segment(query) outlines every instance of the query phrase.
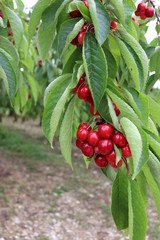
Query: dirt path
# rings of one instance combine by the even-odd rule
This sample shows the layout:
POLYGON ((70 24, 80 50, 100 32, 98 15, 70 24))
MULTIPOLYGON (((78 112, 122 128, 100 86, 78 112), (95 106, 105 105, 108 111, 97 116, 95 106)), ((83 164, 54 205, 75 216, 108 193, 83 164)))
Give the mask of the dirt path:
MULTIPOLYGON (((36 161, 36 170, 30 171, 26 164, 27 159, 9 151, 1 147, 0 150, 0 234, 0 240, 90 240, 115 240, 126 239, 121 237, 123 233, 118 233, 114 225, 110 212, 110 204, 111 184, 103 175, 100 170, 93 165, 87 171, 79 154, 74 151, 75 167, 74 172, 64 163, 58 149, 57 143, 57 150, 53 155, 53 161, 36 161)), ((18 123, 13 127, 10 121, 5 121, 5 125, 12 129, 16 127, 25 136, 35 135, 31 140, 42 137, 42 132, 38 128, 36 124, 30 123, 28 127, 27 123, 22 125, 18 123)), ((150 228, 149 237, 145 239, 160 239, 155 233, 158 228, 157 216, 155 212, 155 207, 150 212, 153 218, 149 224, 150 228), (151 230, 154 230, 154 235, 151 230)), ((149 204, 153 205, 151 199, 149 204)))

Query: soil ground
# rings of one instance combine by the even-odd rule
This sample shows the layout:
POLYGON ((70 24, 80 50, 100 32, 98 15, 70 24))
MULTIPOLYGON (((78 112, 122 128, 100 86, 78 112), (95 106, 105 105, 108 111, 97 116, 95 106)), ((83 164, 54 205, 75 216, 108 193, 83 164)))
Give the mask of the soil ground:
MULTIPOLYGON (((65 163, 60 153, 59 145, 56 139, 54 143, 55 149, 51 150, 48 143, 45 139, 37 121, 28 121, 24 123, 18 122, 13 124, 13 119, 4 119, 2 124, 0 124, 0 240, 96 240, 113 240, 128 239, 123 237, 123 232, 118 232, 111 217, 110 208, 111 184, 97 167, 92 163, 87 171, 81 155, 73 143, 73 163, 74 171, 65 163)), ((148 217, 149 215, 148 231, 146 239, 153 240, 160 240, 160 228, 155 206, 151 197, 149 198, 148 217)))

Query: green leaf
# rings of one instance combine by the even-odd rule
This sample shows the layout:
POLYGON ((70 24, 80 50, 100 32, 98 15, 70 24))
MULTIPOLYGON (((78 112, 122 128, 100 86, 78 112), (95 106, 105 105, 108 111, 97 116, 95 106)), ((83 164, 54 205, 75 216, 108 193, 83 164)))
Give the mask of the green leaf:
POLYGON ((64 57, 63 55, 63 73, 72 73, 73 71, 74 66, 76 61, 81 60, 82 60, 82 52, 80 47, 78 47, 78 48, 72 45, 70 45, 67 52, 66 53, 64 57))
POLYGON ((71 153, 72 135, 72 129, 74 113, 75 101, 76 98, 74 97, 69 103, 66 110, 62 123, 60 130, 60 137, 59 135, 60 146, 63 156, 68 164, 72 166, 71 153))
POLYGON ((113 168, 114 167, 109 166, 111 165, 109 163, 108 166, 105 168, 103 168, 101 169, 105 176, 106 176, 113 182, 114 181, 116 177, 116 173, 113 168))
POLYGON ((51 0, 39 0, 35 5, 32 12, 29 23, 28 32, 29 42, 30 42, 35 32, 37 27, 39 24, 41 17, 41 16, 43 12, 53 1, 51 0))
POLYGON ((150 60, 150 71, 153 72, 155 71, 155 77, 153 78, 158 79, 160 78, 160 67, 159 69, 160 63, 160 47, 157 47, 155 51, 151 57, 150 60))
POLYGON ((139 60, 141 64, 140 66, 142 66, 142 70, 140 71, 143 71, 143 83, 142 87, 144 88, 148 77, 149 64, 149 60, 145 52, 141 46, 136 39, 129 34, 122 26, 118 25, 118 29, 123 40, 124 41, 132 48, 138 57, 139 60))
POLYGON ((157 184, 157 185, 160 191, 160 162, 154 154, 150 151, 150 154, 149 159, 147 163, 147 164, 154 179, 157 184))
POLYGON ((131 17, 133 13, 136 9, 136 7, 133 1, 134 0, 123 0, 124 13, 125 21, 126 25, 130 26, 132 20, 131 17))
POLYGON ((109 35, 108 39, 109 43, 110 51, 114 58, 115 58, 117 65, 118 66, 119 66, 120 58, 121 60, 121 55, 120 50, 115 39, 116 38, 111 35, 109 35))
POLYGON ((109 34, 110 28, 110 19, 109 15, 104 6, 99 0, 88 0, 89 10, 94 27, 95 31, 96 37, 100 45, 102 45, 105 41, 107 38, 109 34))
POLYGON ((159 118, 160 114, 160 104, 159 104, 150 97, 148 95, 149 107, 149 111, 151 115, 153 120, 160 126, 160 116, 159 118))
POLYGON ((159 205, 160 201, 160 190, 157 185, 157 184, 154 179, 148 166, 146 164, 143 168, 143 171, 145 176, 150 188, 152 193, 157 207, 159 218, 160 220, 160 203, 159 205))
POLYGON ((35 104, 37 103, 38 95, 38 88, 37 83, 32 75, 27 75, 27 79, 29 83, 33 96, 35 104))
POLYGON ((112 120, 110 116, 108 104, 107 97, 108 96, 104 95, 99 105, 98 110, 100 114, 103 119, 110 123, 112 123, 112 120))
POLYGON ((122 157, 122 154, 120 149, 115 146, 117 145, 114 145, 114 149, 116 153, 116 166, 118 164, 122 157))
POLYGON ((126 229, 128 226, 128 178, 119 168, 117 174, 116 178, 113 183, 112 190, 111 207, 111 211, 113 218, 118 230, 126 229))
POLYGON ((135 90, 136 89, 130 88, 124 91, 127 93, 127 97, 129 102, 134 110, 141 120, 143 124, 145 127, 148 126, 149 122, 149 114, 148 99, 146 95, 140 92, 140 93, 135 90))
POLYGON ((129 180, 128 188, 129 206, 129 230, 130 240, 144 240, 145 238, 147 226, 147 216, 146 214, 144 202, 141 194, 137 183, 135 179, 133 182, 130 178, 129 180))
POLYGON ((44 105, 45 105, 43 118, 42 123, 42 127, 45 135, 49 141, 52 147, 52 142, 62 113, 64 109, 65 104, 68 98, 69 94, 71 90, 69 87, 69 85, 71 81, 71 74, 65 74, 67 75, 63 75, 54 80, 47 88, 45 92, 44 101, 44 105))
POLYGON ((121 131, 121 127, 119 123, 118 117, 116 115, 113 105, 113 103, 109 97, 107 97, 108 101, 109 112, 114 126, 117 130, 121 131))
POLYGON ((126 118, 122 118, 120 121, 122 127, 124 131, 128 142, 132 153, 133 163, 134 167, 133 180, 142 169, 145 163, 148 161, 149 157, 149 152, 147 140, 147 137, 145 133, 142 129, 136 127, 130 120, 126 118))
POLYGON ((160 137, 149 131, 150 130, 145 129, 145 131, 147 134, 149 144, 152 150, 156 155, 159 159, 160 157, 160 137))
POLYGON ((141 194, 142 195, 145 206, 146 208, 148 204, 147 186, 147 182, 143 172, 141 171, 137 176, 137 181, 141 194))
POLYGON ((84 155, 83 156, 84 160, 87 170, 89 167, 90 162, 91 164, 92 158, 89 158, 84 155))
POLYGON ((124 12, 123 1, 121 0, 110 0, 110 2, 113 6, 114 7, 113 10, 115 14, 120 21, 120 22, 124 24, 125 20, 124 17, 125 13, 124 12))
POLYGON ((117 69, 117 65, 116 61, 113 56, 111 52, 105 47, 103 47, 103 51, 104 51, 108 66, 108 77, 112 78, 113 80, 116 76, 117 69))
POLYGON ((100 45, 99 45, 97 41, 91 33, 86 33, 84 38, 83 47, 83 58, 85 71, 87 76, 87 80, 91 91, 94 102, 94 109, 96 113, 96 111, 104 94, 107 83, 108 72, 106 59, 103 51, 100 45))
POLYGON ((38 50, 42 59, 46 59, 45 58, 51 47, 54 39, 55 33, 55 28, 54 24, 48 27, 49 28, 44 28, 43 23, 42 23, 39 28, 38 33, 38 50))
POLYGON ((81 13, 83 17, 87 22, 91 23, 92 21, 91 20, 89 11, 86 7, 83 2, 77 2, 77 7, 78 9, 81 13))
POLYGON ((15 95, 17 88, 17 80, 16 75, 10 61, 9 62, 8 54, 1 50, 0 51, 0 76, 4 81, 7 92, 9 95, 11 101, 13 101, 13 99, 15 95))
POLYGON ((9 22, 10 22, 14 37, 15 42, 17 49, 20 47, 23 37, 23 31, 24 33, 23 25, 21 20, 16 13, 7 7, 5 8, 6 12, 7 16, 8 16, 9 22))
POLYGON ((119 108, 120 112, 120 116, 126 117, 127 118, 134 122, 134 124, 137 124, 135 125, 140 126, 140 121, 138 117, 134 111, 130 106, 114 93, 108 89, 107 88, 107 93, 117 106, 119 108))

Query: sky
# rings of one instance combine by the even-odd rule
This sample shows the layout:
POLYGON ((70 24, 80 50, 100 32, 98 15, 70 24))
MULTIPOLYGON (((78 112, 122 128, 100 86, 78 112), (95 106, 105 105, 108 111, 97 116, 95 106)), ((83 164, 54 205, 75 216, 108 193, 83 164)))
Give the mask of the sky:
MULTIPOLYGON (((157 35, 155 30, 156 22, 157 21, 153 21, 149 23, 149 28, 147 33, 146 36, 148 43, 150 43, 157 35)), ((38 0, 22 0, 26 7, 27 8, 31 8, 38 0)), ((156 6, 159 5, 160 7, 160 0, 154 0, 154 2, 156 6)), ((137 0, 137 4, 136 5, 142 1, 143 0, 137 0)))

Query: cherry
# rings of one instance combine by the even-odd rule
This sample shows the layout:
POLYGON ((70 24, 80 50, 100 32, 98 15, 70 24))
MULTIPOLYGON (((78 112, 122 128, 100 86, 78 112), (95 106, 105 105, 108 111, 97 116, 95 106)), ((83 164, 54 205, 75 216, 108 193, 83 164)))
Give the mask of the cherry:
POLYGON ((128 143, 125 147, 121 148, 122 152, 122 156, 126 158, 129 158, 132 154, 129 146, 128 143))
POLYGON ((113 101, 113 106, 117 117, 118 116, 120 115, 120 111, 114 102, 113 101))
POLYGON ((81 77, 78 82, 75 88, 73 89, 74 93, 78 93, 77 92, 80 86, 83 86, 85 81, 84 77, 81 77))
POLYGON ((122 158, 118 163, 116 166, 116 161, 114 162, 110 162, 110 165, 114 168, 118 168, 119 166, 119 169, 122 165, 123 161, 122 158))
POLYGON ((80 31, 81 32, 86 32, 87 30, 87 26, 88 25, 84 24, 80 31))
POLYGON ((145 12, 142 12, 140 15, 141 20, 145 20, 146 18, 145 12))
POLYGON ((100 151, 98 146, 96 146, 94 147, 94 151, 96 154, 100 154, 100 151))
POLYGON ((71 12, 70 11, 70 15, 72 18, 76 18, 81 17, 81 14, 79 10, 75 10, 71 12))
POLYGON ((9 31, 8 34, 8 36, 13 36, 13 32, 9 31))
POLYGON ((89 144, 92 146, 94 146, 98 145, 98 143, 100 139, 98 133, 95 131, 91 131, 89 134, 87 139, 89 144))
POLYGON ((144 12, 146 8, 146 7, 145 3, 142 2, 138 4, 137 10, 140 12, 144 12))
POLYGON ((84 5, 89 9, 89 6, 87 0, 83 0, 84 5))
POLYGON ((80 150, 81 148, 82 150, 83 142, 77 139, 76 141, 76 145, 80 150))
POLYGON ((121 159, 118 163, 119 168, 122 166, 123 160, 121 159))
POLYGON ((97 111, 94 115, 94 105, 91 105, 90 108, 90 113, 92 116, 96 116, 100 115, 98 111, 97 109, 97 111))
POLYGON ((122 147, 126 146, 127 145, 127 141, 125 137, 122 133, 119 132, 117 133, 113 136, 113 141, 116 146, 121 148, 122 147))
POLYGON ((88 96, 85 100, 86 103, 93 105, 94 104, 93 99, 91 94, 90 92, 90 96, 88 96))
POLYGON ((31 99, 32 95, 31 91, 28 96, 28 99, 31 99))
POLYGON ((106 158, 109 163, 115 163, 116 161, 116 153, 114 149, 110 154, 106 155, 106 158))
POLYGON ((81 87, 80 87, 78 91, 78 95, 79 99, 82 99, 83 100, 89 97, 90 95, 90 90, 88 86, 83 86, 81 87))
POLYGON ((0 8, 0 16, 3 20, 4 16, 2 12, 0 8))
POLYGON ((155 8, 150 7, 148 8, 146 8, 145 11, 145 16, 149 18, 152 18, 153 17, 155 12, 154 9, 155 8))
POLYGON ((39 59, 39 63, 42 63, 42 59, 39 59))
POLYGON ((141 14, 141 12, 137 10, 136 9, 135 14, 136 16, 140 16, 141 14))
POLYGON ((100 138, 105 139, 112 138, 114 134, 114 128, 109 124, 101 124, 98 129, 98 133, 100 137, 100 138))
POLYGON ((132 20, 135 21, 135 17, 133 16, 132 15, 132 20))
POLYGON ((80 32, 78 35, 78 42, 81 47, 83 44, 84 37, 86 32, 80 32))
POLYGON ((36 44, 35 46, 35 50, 37 50, 38 49, 36 44))
POLYGON ((102 168, 106 168, 108 164, 108 162, 105 157, 106 156, 101 155, 97 155, 95 159, 95 162, 98 167, 102 168))
POLYGON ((7 22, 7 27, 10 28, 11 26, 9 20, 7 22))
POLYGON ((117 22, 113 21, 111 21, 110 25, 110 29, 115 30, 117 29, 117 22))
POLYGON ((83 76, 84 77, 86 77, 86 73, 84 71, 83 76))
POLYGON ((82 147, 82 151, 84 155, 88 157, 92 157, 94 153, 94 151, 93 147, 88 144, 89 143, 84 143, 82 147))
POLYGON ((78 43, 78 34, 71 42, 72 45, 76 45, 77 47, 78 43))
POLYGON ((83 128, 79 128, 77 132, 77 138, 81 141, 85 141, 87 139, 89 132, 88 130, 83 128))
POLYGON ((87 129, 89 132, 91 130, 91 126, 84 122, 83 122, 79 125, 78 129, 87 129))
POLYGON ((104 140, 100 140, 98 144, 99 149, 101 154, 106 155, 106 154, 110 154, 112 152, 113 148, 113 143, 110 139, 106 139, 104 140))

